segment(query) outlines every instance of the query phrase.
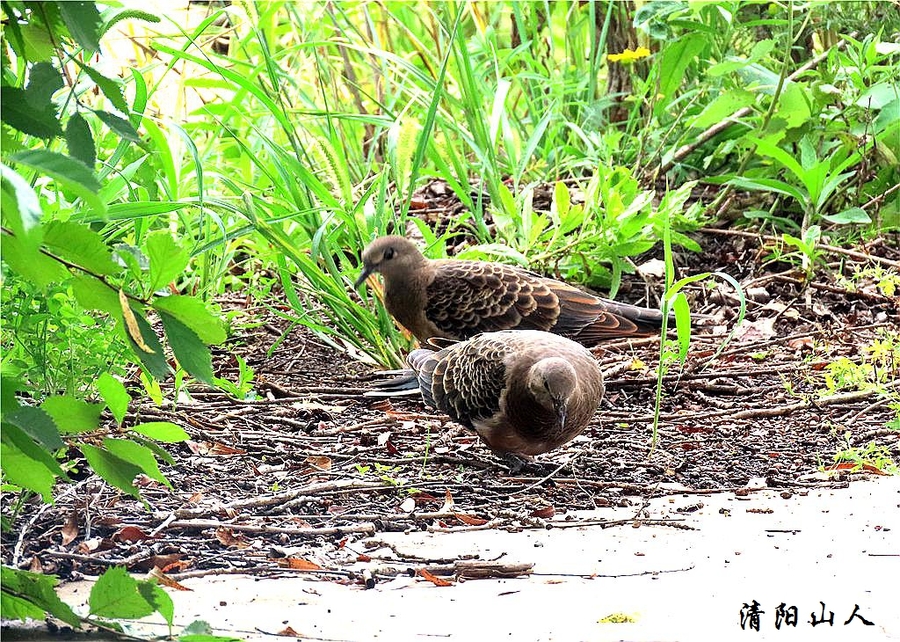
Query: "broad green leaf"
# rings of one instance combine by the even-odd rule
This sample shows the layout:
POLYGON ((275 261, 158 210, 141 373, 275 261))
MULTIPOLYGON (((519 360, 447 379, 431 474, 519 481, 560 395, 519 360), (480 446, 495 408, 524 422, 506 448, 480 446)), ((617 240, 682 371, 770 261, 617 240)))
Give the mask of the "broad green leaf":
POLYGON ((99 426, 99 419, 103 408, 101 404, 86 402, 67 395, 49 397, 39 406, 51 416, 62 434, 74 434, 94 430, 99 426))
POLYGON ((11 413, 22 407, 16 396, 17 391, 25 389, 25 386, 21 380, 9 374, 2 374, 0 377, 0 415, 5 417, 7 413, 11 413))
POLYGON ((62 17, 72 36, 79 45, 91 53, 99 49, 100 28, 102 21, 94 1, 66 0, 56 3, 62 17))
POLYGON ((166 443, 177 443, 185 441, 190 438, 188 434, 182 427, 170 422, 148 422, 129 427, 128 429, 152 439, 166 443))
POLYGON ((52 417, 44 409, 28 406, 23 406, 14 411, 5 413, 2 420, 18 427, 50 451, 64 448, 65 444, 61 440, 58 428, 52 417))
POLYGON ((202 341, 208 344, 218 344, 223 342, 227 337, 223 321, 218 317, 211 313, 204 302, 197 298, 178 295, 162 297, 157 297, 152 306, 158 311, 167 313, 171 316, 176 318, 196 333, 202 341))
POLYGON ((810 92, 809 87, 804 83, 795 82, 786 84, 778 100, 778 106, 776 115, 784 120, 788 128, 792 128, 799 127, 809 122, 811 115, 808 96, 810 92))
POLYGON ((42 212, 37 194, 28 182, 19 174, 4 164, 0 164, 0 180, 2 204, 2 217, 3 225, 9 228, 24 247, 31 251, 37 250, 41 243, 42 237, 41 218, 42 212))
POLYGON ((169 344, 180 365, 191 375, 201 381, 214 386, 211 356, 209 349, 194 331, 176 318, 165 312, 159 312, 169 344))
POLYGON ((137 466, 103 449, 87 444, 82 443, 77 445, 85 456, 92 470, 109 484, 136 498, 141 498, 138 488, 134 486, 133 482, 136 476, 143 472, 137 466))
POLYGON ((135 354, 154 377, 158 379, 163 379, 168 376, 171 371, 165 356, 163 348, 156 334, 144 316, 139 312, 132 308, 141 340, 154 352, 150 353, 144 350, 137 344, 129 331, 126 332, 129 344, 135 354))
POLYGON ((150 281, 150 287, 152 291, 158 290, 182 275, 190 259, 189 251, 176 243, 170 234, 165 231, 158 231, 148 236, 146 243, 146 254, 149 259, 150 281))
POLYGON ((66 603, 62 602, 55 591, 58 580, 55 576, 28 572, 3 566, 0 572, 0 581, 3 587, 3 618, 24 619, 28 616, 39 621, 47 613, 77 629, 80 625, 80 620, 66 603), (8 603, 7 599, 25 602, 16 604, 8 603), (33 609, 39 614, 35 616, 33 609))
POLYGON ((739 77, 744 82, 744 86, 751 90, 757 90, 762 93, 773 96, 779 81, 779 74, 758 63, 753 63, 749 64, 743 63, 734 70, 739 77))
MULTIPOLYGON (((4 586, 0 598, 0 612, 2 612, 4 620, 20 620, 24 622, 29 619, 37 621, 44 620, 47 616, 46 611, 25 598, 20 598, 13 594, 13 589, 7 587, 5 575, 3 579, 4 586)), ((4 566, 3 571, 12 570, 4 566)), ((49 578, 54 577, 41 575, 41 577, 49 578)))
POLYGON ((119 567, 114 567, 107 570, 97 581, 91 590, 88 602, 91 614, 102 617, 119 619, 124 618, 139 618, 149 615, 155 611, 154 606, 141 594, 138 581, 131 577, 125 568, 119 567))
POLYGON ((806 203, 809 199, 807 195, 799 189, 789 184, 779 180, 762 178, 732 178, 726 183, 745 189, 766 191, 778 193, 794 198, 801 204, 806 203))
POLYGON ((160 482, 171 488, 171 484, 161 472, 152 451, 145 447, 131 440, 107 438, 103 440, 104 447, 112 454, 139 467, 147 476, 160 482))
POLYGON ((687 67, 698 58, 700 54, 707 46, 707 39, 699 34, 691 34, 682 38, 666 47, 661 54, 659 91, 664 97, 659 103, 666 109, 672 97, 681 84, 687 67))
POLYGON ((173 626, 174 616, 174 604, 172 598, 157 584, 154 581, 149 580, 139 582, 138 589, 145 600, 153 606, 156 612, 161 614, 171 628, 173 626))
POLYGON ((871 217, 861 208, 857 207, 853 207, 833 215, 822 215, 824 219, 830 222, 838 224, 868 224, 872 222, 871 217))
POLYGON ((896 100, 900 94, 900 85, 887 82, 879 82, 865 90, 855 102, 856 105, 867 109, 879 110, 896 100))
POLYGON ((109 78, 105 76, 95 69, 76 60, 79 66, 91 79, 100 89, 115 109, 124 114, 129 112, 127 103, 124 97, 122 85, 121 81, 109 78))
POLYGON ((24 89, 3 85, 0 89, 0 102, 4 106, 0 112, 0 120, 13 128, 26 134, 45 139, 51 138, 62 134, 62 128, 56 113, 56 107, 49 101, 44 105, 37 106, 30 104, 24 89))
POLYGON ((137 131, 129 121, 109 112, 97 109, 94 113, 112 130, 127 140, 134 142, 140 142, 140 137, 137 131))
POLYGON ((88 310, 99 310, 117 318, 121 316, 121 310, 118 296, 115 291, 95 277, 85 274, 78 274, 72 280, 71 286, 76 299, 81 306, 88 310))
POLYGON ((100 186, 91 169, 79 161, 59 153, 41 149, 34 149, 16 153, 9 158, 14 161, 50 176, 82 198, 98 213, 104 215, 106 210, 105 205, 97 196, 100 186))
MULTIPOLYGON (((54 93, 65 85, 60 72, 50 62, 39 62, 31 67, 29 71, 29 79, 25 91, 26 97, 30 105, 36 109, 42 110, 50 103, 54 93)), ((55 106, 53 108, 55 115, 55 106)))
POLYGON ((705 129, 719 122, 745 107, 753 105, 756 97, 751 92, 740 89, 733 89, 720 95, 707 105, 700 114, 696 116, 690 124, 695 128, 705 129))
POLYGON ((16 237, 3 235, 2 247, 3 259, 12 270, 42 289, 47 287, 51 283, 64 281, 70 277, 69 270, 59 262, 44 254, 37 249, 26 246, 16 237))
POLYGON ((757 146, 758 152, 775 160, 781 164, 799 180, 803 179, 805 172, 800 163, 792 156, 772 142, 753 137, 748 137, 748 140, 757 146))
POLYGON ((80 267, 85 268, 94 274, 109 275, 120 273, 122 268, 113 261, 111 252, 101 236, 85 225, 69 221, 53 221, 45 227, 44 242, 53 253, 80 267))
POLYGON ((87 123, 80 114, 76 113, 71 116, 68 121, 66 127, 65 136, 69 155, 81 161, 91 169, 96 163, 96 150, 91 130, 87 123))
POLYGON ((0 432, 0 457, 6 482, 26 488, 40 494, 45 503, 53 503, 53 486, 57 478, 68 481, 67 477, 53 457, 43 448, 36 444, 30 436, 13 424, 4 423, 0 432))
POLYGON ((97 387, 104 401, 118 424, 121 425, 127 411, 131 399, 125 387, 121 382, 108 372, 103 372, 97 380, 97 387))
POLYGON ((131 439, 147 448, 155 454, 155 456, 171 466, 174 466, 176 463, 173 457, 164 449, 158 444, 138 434, 129 434, 131 439))

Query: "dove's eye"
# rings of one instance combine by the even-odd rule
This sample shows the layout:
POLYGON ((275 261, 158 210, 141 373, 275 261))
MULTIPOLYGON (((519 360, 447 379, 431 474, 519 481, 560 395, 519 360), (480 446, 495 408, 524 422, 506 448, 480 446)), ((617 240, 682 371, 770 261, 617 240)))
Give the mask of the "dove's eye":
POLYGON ((395 252, 393 248, 389 248, 385 250, 384 255, 384 260, 389 260, 393 258, 395 254, 395 252))

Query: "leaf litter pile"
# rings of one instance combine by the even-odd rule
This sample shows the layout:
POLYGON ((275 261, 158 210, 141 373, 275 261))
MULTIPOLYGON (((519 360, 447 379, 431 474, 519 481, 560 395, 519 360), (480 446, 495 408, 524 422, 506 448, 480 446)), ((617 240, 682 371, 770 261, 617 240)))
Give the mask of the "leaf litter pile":
MULTIPOLYGON (((471 433, 424 406, 417 396, 383 399, 362 396, 379 379, 369 367, 324 344, 300 326, 294 326, 236 296, 222 301, 224 307, 239 311, 231 344, 216 357, 216 376, 238 380, 237 354, 255 371, 256 401, 239 401, 213 389, 193 387, 174 404, 141 402, 124 424, 164 420, 184 426, 192 440, 168 448, 177 464, 162 468, 174 488, 138 478, 147 507, 88 475, 60 490, 55 506, 29 500, 3 541, 3 563, 70 578, 98 574, 113 564, 172 580, 212 573, 278 574, 304 572, 342 582, 370 586, 379 578, 410 572, 441 586, 449 577, 519 576, 529 567, 479 559, 409 559, 377 540, 380 533, 394 531, 508 530, 620 525, 575 511, 634 506, 634 521, 640 521, 643 501, 663 495, 728 491, 743 495, 765 487, 803 496, 812 487, 845 485, 900 460, 897 427, 892 425, 898 392, 898 299, 885 296, 884 280, 900 274, 900 251, 895 240, 881 239, 852 251, 826 251, 827 270, 818 271, 804 289, 802 275, 790 265, 765 261, 771 239, 754 234, 707 229, 694 235, 704 253, 680 255, 684 275, 725 267, 743 286, 748 298, 746 318, 723 351, 715 353, 737 322, 738 298, 726 285, 699 285, 690 294, 692 311, 700 314, 685 367, 671 364, 663 381, 658 444, 650 449, 659 339, 611 342, 594 351, 606 372, 607 394, 586 433, 514 474, 471 433), (836 462, 835 454, 852 448, 872 457, 836 462)), ((637 300, 649 289, 635 276, 623 286, 622 299, 653 306, 657 301, 637 300)), ((653 281, 653 261, 645 263, 644 280, 653 281)), ((13 499, 6 493, 2 510, 9 516, 13 499)))

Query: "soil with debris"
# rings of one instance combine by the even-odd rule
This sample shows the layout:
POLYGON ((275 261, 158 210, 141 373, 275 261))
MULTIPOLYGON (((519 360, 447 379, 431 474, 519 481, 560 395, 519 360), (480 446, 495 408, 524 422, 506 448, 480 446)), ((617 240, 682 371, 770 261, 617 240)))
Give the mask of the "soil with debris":
MULTIPOLYGON (((724 350, 716 352, 735 325, 739 303, 730 287, 698 285, 689 291, 693 311, 704 316, 695 326, 686 365, 671 364, 662 382, 658 443, 651 445, 659 339, 611 342, 595 351, 607 374, 607 395, 587 431, 566 447, 539 457, 524 473, 514 474, 472 434, 413 397, 387 400, 362 397, 378 378, 369 368, 324 344, 301 326, 294 326, 237 296, 223 301, 224 307, 239 310, 234 340, 216 355, 217 376, 237 381, 237 354, 255 371, 257 400, 243 402, 202 386, 159 408, 144 399, 125 423, 167 420, 185 427, 192 440, 168 448, 176 463, 162 467, 172 489, 146 478, 140 481, 147 506, 88 475, 60 490, 55 506, 26 501, 2 543, 3 563, 74 579, 118 563, 138 572, 157 568, 175 579, 209 573, 276 573, 285 566, 303 569, 310 559, 343 581, 361 581, 338 570, 366 555, 352 544, 362 537, 384 531, 548 528, 558 519, 579 520, 578 510, 609 506, 634 506, 638 514, 643 501, 660 495, 779 488, 784 494, 801 493, 813 486, 845 484, 862 475, 880 473, 872 464, 851 473, 852 464, 833 465, 835 452, 874 443, 900 462, 897 432, 886 427, 894 414, 884 397, 864 388, 829 388, 825 380, 839 357, 858 363, 871 357, 868 346, 886 336, 896 342, 900 323, 897 300, 883 296, 875 285, 881 268, 898 272, 900 253, 897 239, 881 239, 850 251, 823 250, 827 263, 807 285, 794 266, 766 261, 772 240, 754 233, 710 229, 693 234, 705 251, 679 255, 684 274, 722 269, 741 282, 748 297, 746 318, 724 350)), ((655 289, 633 276, 623 298, 655 289)), ((16 497, 3 496, 3 515, 10 516, 16 497)), ((884 378, 896 391, 898 363, 884 378)))

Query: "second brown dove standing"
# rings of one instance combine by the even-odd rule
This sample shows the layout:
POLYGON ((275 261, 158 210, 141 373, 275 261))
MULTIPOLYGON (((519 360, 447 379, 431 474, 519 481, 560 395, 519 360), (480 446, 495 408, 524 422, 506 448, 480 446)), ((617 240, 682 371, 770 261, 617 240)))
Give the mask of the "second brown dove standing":
POLYGON ((568 339, 545 332, 522 330, 485 333, 437 351, 419 349, 409 353, 408 362, 416 374, 419 388, 426 403, 444 412, 456 421, 475 431, 496 453, 531 456, 547 452, 568 442, 583 432, 600 404, 604 391, 602 376, 598 363, 586 348, 568 339))
POLYGON ((371 273, 381 273, 384 281, 384 301, 389 313, 421 342, 436 337, 462 340, 483 332, 517 329, 541 330, 558 334, 589 347, 612 338, 649 336, 658 333, 663 318, 659 311, 600 298, 557 280, 548 278, 518 267, 493 262, 449 259, 427 259, 410 240, 397 236, 386 236, 374 240, 362 253, 363 269, 355 285, 359 286, 371 273))

